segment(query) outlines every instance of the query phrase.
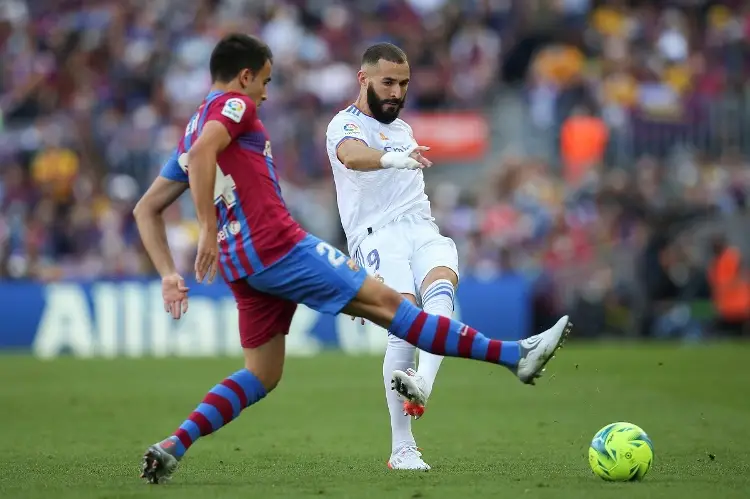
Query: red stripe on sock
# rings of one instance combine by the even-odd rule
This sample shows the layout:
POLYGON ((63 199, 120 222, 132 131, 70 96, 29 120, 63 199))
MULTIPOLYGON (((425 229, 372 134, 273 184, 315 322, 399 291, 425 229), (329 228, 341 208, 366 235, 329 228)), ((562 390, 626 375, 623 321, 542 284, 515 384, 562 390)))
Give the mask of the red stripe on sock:
POLYGON ((488 346, 486 357, 487 361, 495 363, 499 363, 499 361, 502 349, 502 341, 498 340, 490 340, 488 346))
POLYGON ((445 350, 446 342, 451 323, 451 319, 439 315, 438 320, 437 330, 432 345, 432 353, 438 355, 445 355, 445 350))
POLYGON ((231 379, 227 378, 222 381, 221 384, 226 387, 232 390, 238 397, 240 402, 241 410, 248 406, 248 401, 245 392, 240 385, 231 379))
POLYGON ((417 345, 423 328, 428 316, 424 311, 420 311, 418 315, 415 319, 410 328, 405 339, 409 343, 413 345, 417 345))
POLYGON ((213 428, 209 420, 202 414, 199 412, 195 411, 190 414, 188 419, 194 422, 198 427, 200 431, 200 435, 203 436, 213 433, 213 428))
POLYGON ((188 432, 182 428, 178 428, 178 430, 172 435, 177 437, 186 449, 190 447, 193 442, 188 432))
POLYGON ((466 358, 470 358, 474 338, 477 333, 477 331, 465 325, 464 325, 459 332, 460 334, 458 345, 458 353, 459 357, 466 358))
POLYGON ((223 397, 217 394, 209 392, 205 398, 204 403, 214 406, 219 412, 224 420, 224 424, 228 424, 233 418, 233 409, 230 401, 223 397))

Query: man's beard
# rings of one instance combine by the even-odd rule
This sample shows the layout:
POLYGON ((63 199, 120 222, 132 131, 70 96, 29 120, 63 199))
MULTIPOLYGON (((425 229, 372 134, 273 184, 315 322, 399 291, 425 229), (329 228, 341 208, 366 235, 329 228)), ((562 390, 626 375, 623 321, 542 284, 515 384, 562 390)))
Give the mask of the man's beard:
POLYGON ((373 118, 382 123, 389 124, 397 119, 401 110, 404 107, 405 97, 399 100, 397 99, 380 99, 375 92, 375 91, 371 83, 367 89, 367 102, 373 118), (387 104, 392 104, 395 105, 388 108, 383 107, 387 104))

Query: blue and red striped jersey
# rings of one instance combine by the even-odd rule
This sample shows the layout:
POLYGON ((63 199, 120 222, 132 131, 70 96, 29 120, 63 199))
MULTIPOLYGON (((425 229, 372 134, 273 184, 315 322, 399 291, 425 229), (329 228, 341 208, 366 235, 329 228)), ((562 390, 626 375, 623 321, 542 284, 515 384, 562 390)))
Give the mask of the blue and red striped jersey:
POLYGON ((231 144, 218 155, 214 200, 217 212, 217 224, 221 272, 228 283, 259 272, 278 261, 292 250, 307 235, 291 216, 283 200, 273 159, 269 137, 257 114, 256 106, 249 98, 240 93, 213 91, 207 96, 187 125, 184 136, 173 154, 162 169, 161 176, 174 181, 188 182, 189 169, 187 153, 208 121, 218 121, 226 128, 232 139, 231 144))

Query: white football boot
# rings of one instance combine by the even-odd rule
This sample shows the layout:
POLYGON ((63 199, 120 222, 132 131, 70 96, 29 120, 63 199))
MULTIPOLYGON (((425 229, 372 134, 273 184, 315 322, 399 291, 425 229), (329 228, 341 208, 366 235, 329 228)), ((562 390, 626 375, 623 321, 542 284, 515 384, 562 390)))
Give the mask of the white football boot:
POLYGON ((175 444, 171 437, 161 442, 153 445, 148 448, 144 454, 142 461, 142 473, 140 477, 145 479, 150 484, 161 484, 165 483, 171 479, 173 474, 176 470, 180 460, 173 454, 175 444))
POLYGON ((391 456, 387 464, 389 469, 400 470, 408 470, 427 471, 431 469, 429 465, 421 458, 421 453, 415 445, 404 445, 396 450, 391 456))
POLYGON ((409 368, 404 371, 394 370, 392 374, 391 386, 404 401, 404 414, 419 419, 424 413, 427 400, 429 397, 427 383, 422 376, 418 375, 414 369, 409 368))
POLYGON ((541 333, 520 341, 521 357, 515 372, 519 379, 526 384, 535 384, 535 380, 541 376, 547 363, 554 357, 557 350, 562 347, 564 342, 571 330, 573 325, 570 321, 567 315, 559 319, 557 323, 549 329, 541 333))

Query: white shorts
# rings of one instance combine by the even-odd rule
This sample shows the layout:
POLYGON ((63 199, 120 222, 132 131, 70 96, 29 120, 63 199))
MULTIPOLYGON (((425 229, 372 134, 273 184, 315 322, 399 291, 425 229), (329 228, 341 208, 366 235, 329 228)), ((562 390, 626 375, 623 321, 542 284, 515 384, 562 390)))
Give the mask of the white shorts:
POLYGON ((400 293, 413 295, 418 297, 423 281, 430 271, 438 267, 446 267, 452 270, 458 275, 458 258, 455 243, 449 238, 441 235, 436 224, 417 215, 406 215, 365 237, 353 256, 358 264, 371 275, 382 277, 383 282, 400 293))

